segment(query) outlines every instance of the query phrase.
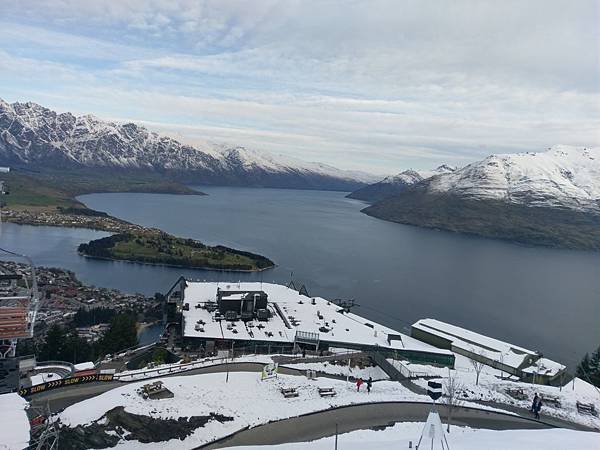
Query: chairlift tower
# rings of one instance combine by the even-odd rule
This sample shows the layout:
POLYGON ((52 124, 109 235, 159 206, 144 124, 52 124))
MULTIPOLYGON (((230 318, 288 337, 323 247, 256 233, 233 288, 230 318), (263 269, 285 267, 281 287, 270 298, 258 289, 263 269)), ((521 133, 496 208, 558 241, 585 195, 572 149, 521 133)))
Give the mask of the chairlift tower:
POLYGON ((58 448, 60 430, 56 416, 53 417, 48 404, 41 406, 33 406, 31 403, 28 407, 28 416, 30 420, 31 428, 31 439, 28 448, 32 450, 57 450, 58 448))
MULTIPOLYGON (((0 247, 0 254, 13 260, 21 260, 29 269, 23 273, 1 274, 9 289, 0 289, 0 360, 14 358, 18 339, 33 338, 34 323, 39 305, 39 296, 35 266, 29 257, 0 247)), ((0 195, 7 195, 8 191, 4 182, 0 179, 0 195)), ((0 167, 0 173, 7 173, 11 170, 6 167, 0 167)), ((0 234, 1 232, 1 218, 0 214, 0 234)))

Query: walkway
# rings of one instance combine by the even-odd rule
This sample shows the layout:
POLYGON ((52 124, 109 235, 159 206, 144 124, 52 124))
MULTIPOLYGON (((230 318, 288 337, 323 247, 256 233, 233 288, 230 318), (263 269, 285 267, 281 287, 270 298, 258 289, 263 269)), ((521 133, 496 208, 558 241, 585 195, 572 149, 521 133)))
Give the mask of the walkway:
MULTIPOLYGON (((357 430, 390 426, 397 422, 424 422, 431 408, 431 404, 410 402, 388 402, 345 406, 282 420, 240 431, 228 437, 207 445, 199 447, 204 450, 237 446, 272 445, 294 442, 305 442, 335 435, 337 425, 339 434, 357 430)), ((462 407, 457 407, 453 412, 452 425, 499 430, 518 429, 545 429, 553 427, 541 422, 505 413, 462 407)), ((448 413, 443 406, 438 408, 443 421, 448 413)))

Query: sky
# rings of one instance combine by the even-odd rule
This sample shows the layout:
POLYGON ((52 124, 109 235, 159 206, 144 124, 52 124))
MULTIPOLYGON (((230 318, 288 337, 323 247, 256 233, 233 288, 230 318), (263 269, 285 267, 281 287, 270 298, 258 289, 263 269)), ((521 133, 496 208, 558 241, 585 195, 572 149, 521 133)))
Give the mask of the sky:
POLYGON ((556 144, 600 146, 600 1, 515 1, 295 0, 209 1, 195 0, 2 0, 0 15, 0 98, 10 102, 34 101, 57 111, 96 115, 114 121, 133 121, 193 145, 209 141, 238 145, 379 174, 392 174, 408 168, 429 169, 445 162, 461 166, 494 153, 541 151, 556 144))

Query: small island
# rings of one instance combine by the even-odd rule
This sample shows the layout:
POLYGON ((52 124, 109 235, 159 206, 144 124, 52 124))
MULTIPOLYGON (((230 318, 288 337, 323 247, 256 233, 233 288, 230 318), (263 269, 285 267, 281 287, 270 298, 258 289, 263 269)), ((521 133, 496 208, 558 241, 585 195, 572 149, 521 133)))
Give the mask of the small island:
POLYGON ((196 240, 176 237, 158 230, 150 230, 142 232, 134 232, 120 233, 79 245, 78 249, 79 253, 87 257, 103 259, 120 260, 148 264, 164 265, 187 268, 245 272, 260 271, 274 267, 274 263, 266 257, 248 252, 233 249, 222 246, 208 246, 196 240))
POLYGON ((276 266, 271 260, 263 256, 222 246, 209 247, 196 240, 176 237, 158 229, 146 227, 114 217, 106 213, 88 208, 76 198, 77 195, 93 192, 147 192, 192 195, 207 195, 179 183, 163 179, 156 175, 132 176, 117 173, 100 175, 91 171, 34 173, 25 175, 17 171, 3 174, 2 181, 6 181, 11 195, 5 196, 6 204, 0 204, 3 220, 21 225, 55 226, 92 229, 115 233, 111 236, 82 244, 78 248, 79 254, 92 258, 127 261, 140 263, 199 269, 244 272, 262 271, 276 266))

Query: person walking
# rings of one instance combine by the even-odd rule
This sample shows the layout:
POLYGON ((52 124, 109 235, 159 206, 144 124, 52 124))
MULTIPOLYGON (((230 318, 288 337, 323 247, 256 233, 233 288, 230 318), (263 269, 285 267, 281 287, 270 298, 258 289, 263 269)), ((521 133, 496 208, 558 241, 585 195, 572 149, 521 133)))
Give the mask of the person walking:
POLYGON ((540 411, 542 406, 543 406, 542 402, 542 398, 541 395, 538 399, 537 404, 535 410, 535 418, 539 420, 540 418, 540 411))
POLYGON ((372 381, 373 383, 372 377, 369 377, 369 378, 366 383, 367 388, 367 392, 369 395, 372 387, 372 381))
POLYGON ((363 379, 360 377, 359 377, 356 382, 357 390, 358 393, 360 390, 361 385, 364 383, 363 379))
POLYGON ((531 412, 535 415, 538 401, 539 401, 539 398, 537 393, 535 393, 532 404, 531 408, 531 412))

